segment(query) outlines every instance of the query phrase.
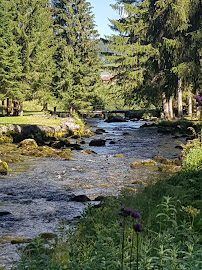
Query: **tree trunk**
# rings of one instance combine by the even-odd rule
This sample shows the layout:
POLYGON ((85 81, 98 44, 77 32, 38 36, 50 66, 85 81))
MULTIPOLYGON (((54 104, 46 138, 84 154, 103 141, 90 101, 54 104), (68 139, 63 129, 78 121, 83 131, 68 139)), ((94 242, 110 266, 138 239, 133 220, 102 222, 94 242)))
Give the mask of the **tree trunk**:
POLYGON ((18 102, 14 102, 14 106, 13 110, 14 108, 13 115, 14 116, 18 116, 19 114, 19 106, 18 102))
POLYGON ((192 118, 192 94, 190 90, 188 92, 188 116, 192 118))
POLYGON ((56 105, 54 108, 53 114, 55 115, 56 113, 56 105))
POLYGON ((178 77, 178 87, 177 91, 178 97, 178 117, 181 118, 183 114, 182 98, 182 79, 178 77))
POLYGON ((10 109, 9 105, 10 101, 8 97, 7 100, 7 116, 10 116, 10 109))
POLYGON ((198 106, 196 108, 196 116, 199 120, 200 119, 201 113, 201 108, 202 107, 198 106))
POLYGON ((5 103, 3 99, 2 102, 2 116, 5 116, 5 103))
POLYGON ((20 112, 20 116, 23 116, 23 102, 20 102, 19 107, 20 107, 19 112, 20 112))
POLYGON ((169 107, 169 118, 172 119, 173 119, 173 98, 174 97, 170 96, 168 105, 169 107))
POLYGON ((47 111, 48 109, 48 105, 49 104, 45 103, 43 105, 42 111, 47 111))
POLYGON ((75 111, 74 107, 72 105, 70 108, 70 116, 74 116, 73 115, 75 111))
POLYGON ((14 112, 14 103, 15 103, 12 99, 11 108, 11 113, 13 116, 14 112))
POLYGON ((162 100, 163 108, 164 118, 167 119, 169 118, 169 110, 168 101, 167 101, 165 93, 163 93, 162 96, 162 100))

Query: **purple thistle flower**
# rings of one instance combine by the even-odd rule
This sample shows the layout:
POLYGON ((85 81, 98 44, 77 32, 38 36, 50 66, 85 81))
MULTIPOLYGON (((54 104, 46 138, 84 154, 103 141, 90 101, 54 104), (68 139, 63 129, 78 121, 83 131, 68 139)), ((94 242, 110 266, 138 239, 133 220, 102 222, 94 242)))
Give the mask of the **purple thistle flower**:
POLYGON ((133 227, 136 233, 141 232, 141 225, 139 224, 135 224, 133 227))
POLYGON ((132 217, 136 219, 140 219, 141 217, 139 213, 137 212, 133 213, 132 212, 132 217))
POLYGON ((124 211, 125 207, 125 205, 122 205, 121 210, 122 211, 124 211))
POLYGON ((127 209, 126 212, 128 215, 129 216, 133 214, 134 212, 134 210, 132 209, 127 209))
POLYGON ((195 95, 194 98, 194 100, 195 98, 198 102, 200 97, 198 96, 200 95, 195 95))
POLYGON ((120 222, 119 225, 121 227, 123 227, 123 222, 120 222))

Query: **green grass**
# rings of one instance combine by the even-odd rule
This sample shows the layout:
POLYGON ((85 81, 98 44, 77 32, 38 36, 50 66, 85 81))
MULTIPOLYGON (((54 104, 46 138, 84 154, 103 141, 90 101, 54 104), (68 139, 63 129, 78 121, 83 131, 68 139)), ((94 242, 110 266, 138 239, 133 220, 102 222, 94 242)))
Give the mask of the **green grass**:
POLYGON ((60 125, 61 123, 61 119, 48 118, 47 116, 41 115, 34 115, 32 116, 25 116, 19 117, 21 116, 16 117, 12 116, 8 117, 0 117, 0 125, 7 125, 11 124, 22 125, 34 125, 49 126, 53 126, 60 125))

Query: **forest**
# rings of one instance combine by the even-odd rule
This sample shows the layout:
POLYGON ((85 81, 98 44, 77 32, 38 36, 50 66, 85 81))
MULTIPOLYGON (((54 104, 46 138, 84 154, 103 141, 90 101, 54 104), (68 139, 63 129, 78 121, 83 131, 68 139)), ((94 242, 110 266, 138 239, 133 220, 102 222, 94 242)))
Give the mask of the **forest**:
MULTIPOLYGON (((42 104, 50 103, 56 105, 60 104, 63 109, 67 111, 71 108, 78 110, 88 110, 100 105, 108 108, 112 99, 117 101, 111 106, 122 108, 126 106, 132 109, 137 106, 141 108, 162 108, 165 118, 181 117, 184 112, 190 116, 193 112, 193 98, 195 94, 200 97, 201 85, 201 38, 201 20, 202 6, 200 0, 149 0, 139 1, 135 0, 117 1, 112 6, 121 17, 117 20, 110 20, 111 27, 114 31, 114 35, 105 39, 103 45, 95 28, 95 23, 91 5, 85 0, 32 0, 2 0, 0 4, 0 95, 3 109, 17 103, 21 111, 22 102, 28 100, 37 100, 42 104), (109 85, 103 85, 99 73, 104 70, 109 72, 114 76, 109 85)), ((194 108, 195 115, 200 116, 200 106, 194 108)))

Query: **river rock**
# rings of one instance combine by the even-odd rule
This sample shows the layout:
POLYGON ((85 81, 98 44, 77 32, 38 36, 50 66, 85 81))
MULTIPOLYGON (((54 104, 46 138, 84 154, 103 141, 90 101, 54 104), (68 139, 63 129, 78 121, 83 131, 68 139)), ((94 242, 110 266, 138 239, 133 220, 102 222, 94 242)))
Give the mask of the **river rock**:
POLYGON ((7 211, 0 211, 0 216, 11 215, 11 213, 7 211))
POLYGON ((104 146, 105 144, 105 140, 101 139, 96 139, 92 140, 89 144, 89 146, 104 146))
POLYGON ((98 128, 100 129, 96 129, 95 134, 102 134, 106 132, 104 129, 98 128))
POLYGON ((27 148, 37 148, 38 146, 35 140, 33 139, 26 139, 22 141, 21 141, 18 146, 18 147, 27 148))
POLYGON ((0 160, 0 174, 3 175, 7 175, 8 171, 8 166, 6 162, 0 160))
POLYGON ((89 149, 84 150, 86 151, 82 150, 81 153, 84 154, 95 154, 97 153, 89 149))
POLYGON ((86 202, 91 201, 86 195, 75 195, 69 200, 71 201, 82 202, 86 202))
POLYGON ((167 165, 172 163, 172 161, 164 157, 158 156, 154 156, 153 159, 155 162, 163 164, 167 164, 167 165))
POLYGON ((114 154, 114 158, 115 157, 123 158, 125 156, 122 154, 114 154))
POLYGON ((51 144, 51 148, 52 147, 56 149, 60 149, 66 147, 70 147, 71 145, 71 143, 67 140, 59 140, 61 141, 56 141, 51 144))
POLYGON ((8 127, 3 125, 0 125, 0 135, 5 134, 8 132, 8 127))
POLYGON ((104 121, 110 123, 115 122, 127 122, 123 117, 116 115, 118 116, 109 116, 108 119, 107 119, 104 121))

